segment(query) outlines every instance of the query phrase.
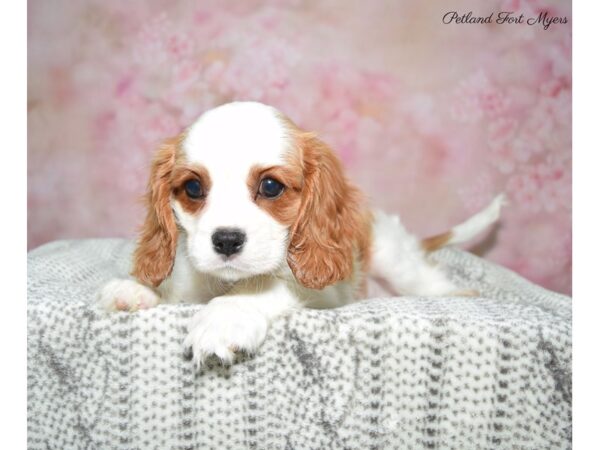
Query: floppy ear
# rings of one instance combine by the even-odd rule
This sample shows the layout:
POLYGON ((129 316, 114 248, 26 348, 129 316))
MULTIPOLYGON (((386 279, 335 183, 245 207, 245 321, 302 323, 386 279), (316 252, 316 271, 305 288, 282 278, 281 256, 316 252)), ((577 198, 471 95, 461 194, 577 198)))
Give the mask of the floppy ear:
POLYGON ((321 289, 329 285, 353 277, 354 257, 366 259, 370 240, 370 214, 366 211, 365 202, 360 191, 346 180, 340 161, 330 148, 311 133, 302 132, 297 137, 302 156, 304 181, 299 215, 292 229, 288 254, 288 263, 297 280, 306 287, 314 289, 321 289))
POLYGON ((174 264, 178 233, 177 227, 170 203, 171 189, 171 176, 179 143, 178 138, 171 138, 164 142, 159 148, 153 160, 146 198, 147 206, 147 213, 145 221, 142 227, 137 247, 134 254, 134 264, 132 275, 145 284, 157 287, 171 272, 174 264))

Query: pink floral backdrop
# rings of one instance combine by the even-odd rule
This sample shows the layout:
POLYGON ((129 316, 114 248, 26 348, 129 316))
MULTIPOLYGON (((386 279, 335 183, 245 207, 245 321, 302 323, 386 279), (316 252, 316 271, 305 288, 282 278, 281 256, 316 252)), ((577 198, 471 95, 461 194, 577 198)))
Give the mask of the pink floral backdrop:
POLYGON ((315 130, 340 153, 353 179, 369 194, 372 204, 400 214, 409 228, 423 236, 444 230, 483 207, 497 192, 506 191, 511 204, 505 209, 501 226, 471 247, 476 253, 504 265, 549 288, 566 293, 571 291, 571 5, 565 1, 377 1, 369 2, 280 0, 276 1, 103 1, 30 0, 28 31, 28 132, 28 232, 30 249, 53 239, 114 236, 132 237, 144 214, 139 199, 145 188, 149 159, 158 142, 187 126, 205 110, 230 100, 256 100, 272 104, 305 128, 315 130), (542 11, 568 18, 569 23, 544 27, 521 24, 442 24, 442 15, 451 10, 483 16, 504 10, 535 17, 542 11))

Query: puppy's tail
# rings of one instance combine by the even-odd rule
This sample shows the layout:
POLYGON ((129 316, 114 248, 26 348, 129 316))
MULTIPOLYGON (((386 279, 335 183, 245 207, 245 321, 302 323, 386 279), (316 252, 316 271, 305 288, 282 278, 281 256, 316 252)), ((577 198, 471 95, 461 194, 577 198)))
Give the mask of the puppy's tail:
POLYGON ((500 194, 494 198, 490 204, 486 208, 472 216, 464 222, 454 227, 450 230, 444 233, 421 240, 421 246, 427 253, 449 245, 462 243, 471 239, 498 220, 502 206, 506 204, 505 194, 500 194))

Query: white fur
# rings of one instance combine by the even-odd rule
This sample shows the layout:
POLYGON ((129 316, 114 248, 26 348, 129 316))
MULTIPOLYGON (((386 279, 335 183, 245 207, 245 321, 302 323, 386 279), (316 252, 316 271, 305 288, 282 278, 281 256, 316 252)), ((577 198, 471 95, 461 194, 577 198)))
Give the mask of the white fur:
POLYGON ((225 295, 214 298, 209 304, 194 316, 190 325, 190 332, 183 345, 192 349, 196 366, 200 367, 208 356, 215 355, 225 363, 231 363, 237 351, 253 354, 264 341, 270 322, 274 319, 302 305, 301 299, 293 294, 293 288, 288 287, 289 281, 270 276, 258 276, 251 279, 242 280, 225 295))
MULTIPOLYGON (((171 203, 181 230, 173 273, 157 289, 161 302, 209 303, 192 318, 185 346, 192 349, 196 366, 200 367, 208 357, 215 355, 225 363, 231 363, 237 351, 254 353, 264 341, 270 322, 295 308, 306 306, 322 308, 338 306, 355 301, 356 286, 361 282, 357 276, 319 290, 305 288, 296 281, 287 263, 288 229, 256 205, 248 192, 247 181, 249 171, 254 165, 269 166, 285 164, 285 155, 290 149, 291 141, 277 111, 268 106, 252 102, 238 102, 221 106, 204 114, 188 130, 182 146, 188 160, 202 164, 208 171, 213 184, 202 212, 195 216, 188 213, 172 198, 171 203), (214 251, 210 236, 220 227, 237 227, 246 233, 247 240, 241 253, 227 259, 214 251)), ((374 221, 372 257, 372 275, 382 279, 398 294, 425 295, 446 295, 458 290, 440 269, 430 263, 417 238, 406 231, 397 217, 377 212, 374 221)), ((132 280, 113 280, 102 289, 98 300, 105 309, 135 309, 153 306, 160 300, 155 292, 132 280)), ((502 201, 497 199, 489 208, 454 229, 456 242, 469 238, 497 219, 502 201)), ((354 272, 361 273, 357 260, 354 272)))
POLYGON ((457 286, 450 282, 440 269, 429 262, 418 238, 405 230, 398 216, 388 215, 378 210, 375 214, 373 234, 372 261, 371 274, 385 283, 396 293, 402 295, 444 295, 458 290, 457 286))
MULTIPOLYGON (((398 216, 392 216, 377 210, 375 217, 373 233, 374 241, 371 275, 380 279, 396 293, 403 295, 423 295, 438 296, 465 292, 464 287, 460 288, 451 283, 441 269, 429 261, 419 239, 406 231, 398 216)), ((505 201, 503 195, 498 195, 488 206, 462 223, 451 229, 452 236, 447 245, 465 242, 471 239, 493 223, 499 218, 501 208, 505 201)))
POLYGON ((113 279, 103 286, 99 294, 98 302, 104 309, 112 311, 120 310, 129 311, 135 311, 139 309, 145 309, 153 307, 158 304, 160 297, 151 289, 133 280, 113 279))
POLYGON ((506 205, 506 200, 504 194, 497 195, 488 206, 462 223, 452 228, 452 237, 446 245, 456 244, 466 242, 473 238, 480 233, 491 224, 495 222, 499 219, 502 206, 506 205))

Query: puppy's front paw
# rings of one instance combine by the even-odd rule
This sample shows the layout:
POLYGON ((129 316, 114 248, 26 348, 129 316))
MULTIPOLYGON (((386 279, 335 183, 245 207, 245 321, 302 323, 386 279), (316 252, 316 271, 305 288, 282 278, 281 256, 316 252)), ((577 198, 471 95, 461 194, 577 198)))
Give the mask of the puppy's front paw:
POLYGON ((216 355, 225 364, 233 363, 236 352, 254 353, 264 341, 268 328, 268 321, 264 314, 247 304, 247 299, 232 297, 214 299, 200 311, 193 316, 190 324, 189 333, 184 342, 187 353, 191 352, 193 356, 193 361, 197 369, 201 367, 209 356, 216 355))
POLYGON ((147 309, 156 306, 159 301, 159 296, 151 289, 139 283, 132 280, 122 279, 113 279, 103 286, 98 296, 98 302, 103 309, 110 311, 118 310, 131 312, 142 309, 147 309))

